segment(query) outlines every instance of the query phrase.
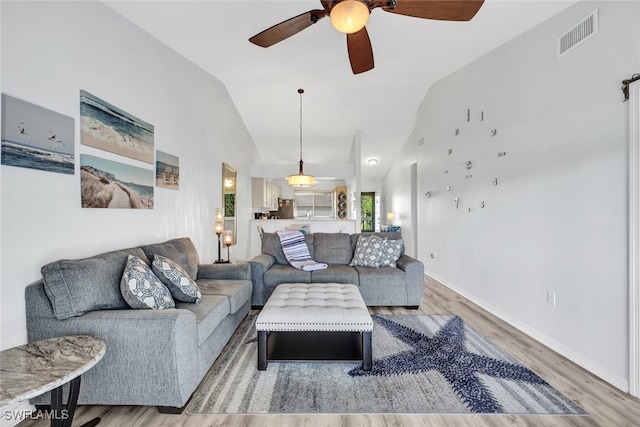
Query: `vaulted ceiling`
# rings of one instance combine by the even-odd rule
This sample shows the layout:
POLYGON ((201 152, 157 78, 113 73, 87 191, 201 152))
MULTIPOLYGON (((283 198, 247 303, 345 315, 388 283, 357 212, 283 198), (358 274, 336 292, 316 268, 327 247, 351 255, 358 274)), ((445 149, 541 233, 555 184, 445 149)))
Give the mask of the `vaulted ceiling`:
POLYGON ((226 86, 260 153, 265 164, 297 164, 299 157, 299 88, 304 88, 303 107, 303 155, 305 164, 347 164, 355 133, 359 133, 362 145, 362 181, 379 182, 414 129, 417 109, 433 83, 571 5, 576 0, 486 0, 475 17, 469 22, 436 21, 397 15, 374 9, 366 26, 373 48, 375 69, 355 76, 350 68, 345 35, 335 30, 328 19, 324 19, 295 35, 268 48, 259 47, 249 42, 249 38, 275 24, 313 9, 323 9, 318 0, 232 0, 168 1, 106 1, 113 9, 223 82, 226 86), (369 158, 379 159, 376 167, 366 164, 369 158))

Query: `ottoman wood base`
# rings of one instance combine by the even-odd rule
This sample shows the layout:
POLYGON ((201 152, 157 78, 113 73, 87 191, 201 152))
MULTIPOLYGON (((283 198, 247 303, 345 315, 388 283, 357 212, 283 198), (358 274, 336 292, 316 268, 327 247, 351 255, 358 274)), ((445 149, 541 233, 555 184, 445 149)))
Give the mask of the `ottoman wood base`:
POLYGON ((372 349, 371 342, 372 332, 308 332, 275 332, 258 331, 258 370, 266 370, 269 361, 333 361, 337 362, 352 361, 362 361, 363 370, 371 370, 372 364, 372 349))

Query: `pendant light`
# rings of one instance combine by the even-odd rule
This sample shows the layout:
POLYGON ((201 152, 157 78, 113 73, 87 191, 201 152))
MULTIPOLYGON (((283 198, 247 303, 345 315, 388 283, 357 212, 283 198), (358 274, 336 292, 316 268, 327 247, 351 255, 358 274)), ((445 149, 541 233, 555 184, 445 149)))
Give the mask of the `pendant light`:
POLYGON ((302 95, 305 91, 302 89, 298 89, 298 93, 300 94, 300 153, 299 170, 299 174, 293 175, 288 176, 288 186, 296 188, 307 188, 315 186, 315 180, 313 176, 309 175, 305 175, 303 170, 302 149, 302 95))

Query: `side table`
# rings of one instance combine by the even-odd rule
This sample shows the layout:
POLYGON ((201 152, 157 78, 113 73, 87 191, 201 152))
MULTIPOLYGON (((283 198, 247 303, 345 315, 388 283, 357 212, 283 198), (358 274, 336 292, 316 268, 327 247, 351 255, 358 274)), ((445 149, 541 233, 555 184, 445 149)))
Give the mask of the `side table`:
MULTIPOLYGON (((81 375, 101 360, 106 351, 106 344, 98 338, 82 335, 51 338, 0 351, 0 407, 11 405, 51 391, 51 427, 70 427, 75 413, 80 386, 81 375), (62 402, 62 386, 70 382, 69 396, 65 406, 62 402)), ((83 427, 95 426, 100 422, 100 418, 96 418, 87 423, 83 427)))

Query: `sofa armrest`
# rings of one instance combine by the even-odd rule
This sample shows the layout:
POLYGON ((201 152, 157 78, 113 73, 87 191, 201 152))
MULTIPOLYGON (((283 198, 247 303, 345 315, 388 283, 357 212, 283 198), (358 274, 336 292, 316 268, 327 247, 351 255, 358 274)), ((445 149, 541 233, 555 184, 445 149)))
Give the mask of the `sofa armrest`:
POLYGON ((267 254, 261 254, 248 261, 251 266, 251 278, 253 287, 252 300, 252 306, 263 306, 270 294, 265 288, 264 281, 264 273, 275 264, 276 258, 267 254))
MULTIPOLYGON (((199 382, 199 369, 197 359, 194 355, 198 354, 198 344, 195 313, 182 309, 160 310, 142 310, 126 309, 92 311, 81 316, 62 320, 39 316, 35 313, 27 313, 27 328, 29 342, 57 336, 80 334, 95 336, 106 342, 106 355, 95 367, 84 374, 79 403, 88 402, 111 405, 149 405, 181 407, 187 400, 199 382)), ((41 397, 46 401, 49 395, 41 397)))
POLYGON ((220 280, 224 279, 231 280, 251 280, 251 268, 249 263, 240 261, 236 263, 214 264, 203 264, 199 265, 198 270, 197 279, 216 279, 220 280))
POLYGON ((398 268, 404 271, 406 276, 408 303, 409 306, 417 306, 419 305, 424 292, 424 264, 420 261, 409 256, 403 254, 396 263, 398 268))
POLYGON ((261 254, 248 261, 251 266, 251 277, 254 282, 257 280, 262 284, 264 274, 271 266, 275 264, 276 259, 272 256, 267 254, 261 254))

